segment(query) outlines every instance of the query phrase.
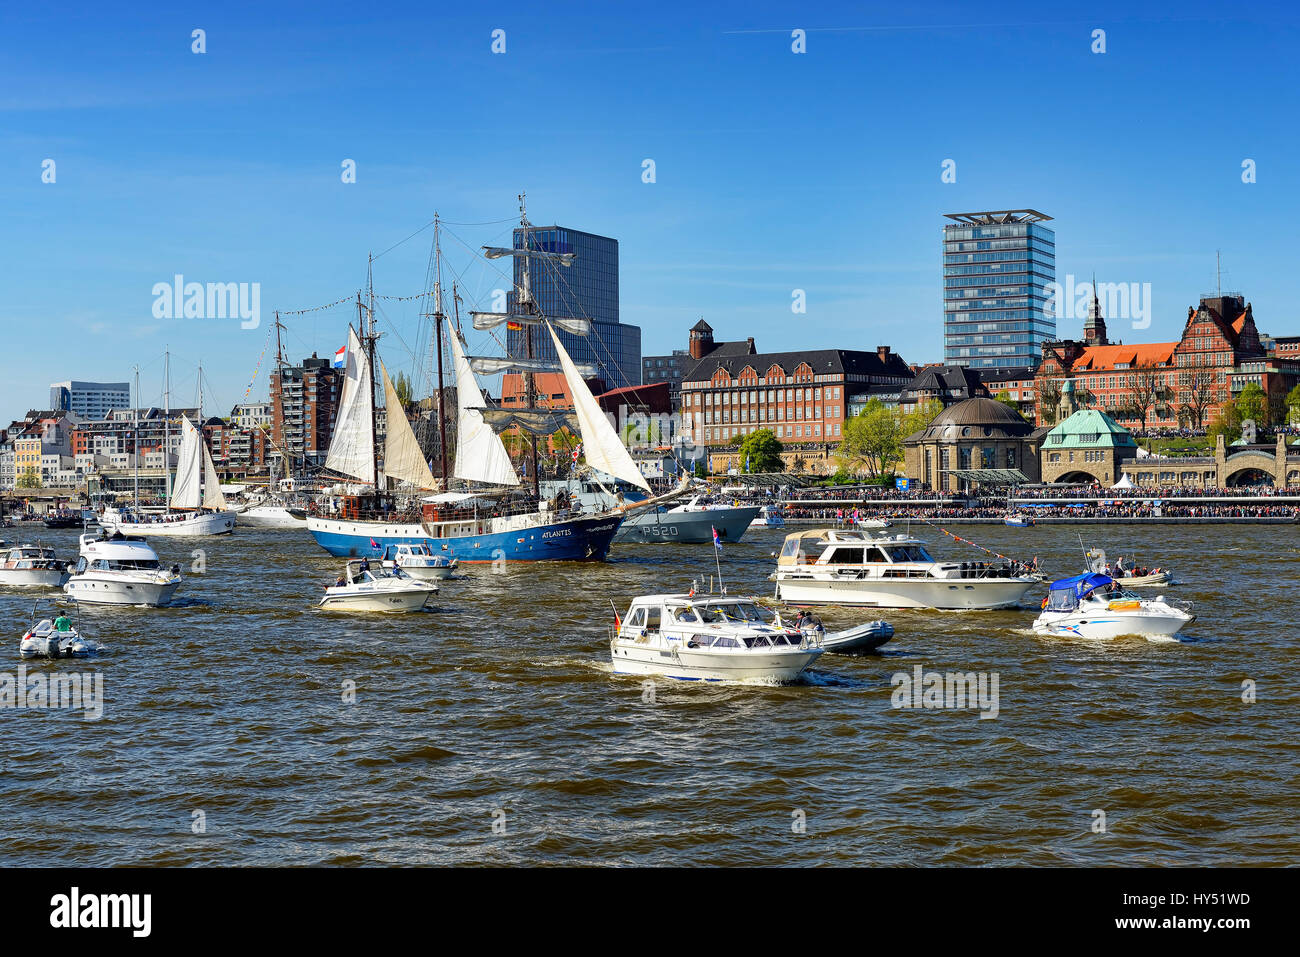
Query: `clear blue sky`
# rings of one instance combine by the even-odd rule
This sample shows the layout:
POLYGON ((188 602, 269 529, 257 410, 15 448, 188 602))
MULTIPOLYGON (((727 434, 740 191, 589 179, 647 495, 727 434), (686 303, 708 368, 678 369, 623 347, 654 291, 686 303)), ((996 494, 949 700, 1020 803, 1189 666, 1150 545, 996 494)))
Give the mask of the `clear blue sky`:
MULTIPOLYGON (((0 12, 0 318, 5 337, 0 419, 46 404, 51 380, 126 380, 139 361, 145 401, 161 396, 161 352, 170 345, 177 402, 192 400, 198 360, 211 384, 208 409, 223 413, 243 397, 265 343, 270 310, 310 307, 352 294, 364 283, 366 255, 393 247, 441 211, 453 230, 469 246, 506 240, 518 190, 527 189, 530 216, 620 239, 622 320, 641 325, 646 355, 683 347, 689 325, 704 315, 724 340, 754 334, 761 350, 891 345, 911 362, 941 359, 940 232, 945 212, 1032 206, 1055 217, 1058 274, 1152 284, 1155 322, 1144 333, 1112 328, 1112 337, 1150 341, 1177 338, 1188 306, 1214 285, 1215 249, 1222 249, 1226 286, 1246 293, 1263 332, 1297 334, 1294 283, 1300 178, 1297 114, 1300 15, 1286 5, 1181 3, 1135 10, 1128 4, 848 4, 502 3, 490 5, 230 2, 218 4, 6 4, 0 12), (152 287, 179 272, 191 281, 260 282, 263 327, 246 332, 234 320, 154 319, 152 287), (807 314, 791 314, 792 289, 807 290, 807 314), (807 53, 791 53, 791 29, 807 30, 807 53), (342 160, 357 161, 357 183, 340 183, 342 160), (491 31, 506 30, 506 54, 491 53, 491 31), (1244 158, 1257 161, 1257 183, 1241 183, 1244 158), (206 54, 191 53, 193 29, 206 30, 206 54), (941 183, 943 160, 956 160, 957 183, 941 183), (1106 53, 1090 52, 1094 28, 1106 30, 1106 53), (44 159, 56 160, 56 183, 40 182, 44 159), (644 158, 655 160, 657 183, 641 182, 644 158)), ((409 296, 424 288, 428 231, 376 261, 377 292, 409 296)), ((339 347, 351 311, 341 308, 289 319, 291 357, 339 347)), ((390 368, 410 367, 417 319, 413 303, 385 303, 390 368)), ((465 281, 467 297, 482 307, 502 277, 449 238, 446 251, 465 281)), ((251 397, 266 396, 267 351, 251 397)))

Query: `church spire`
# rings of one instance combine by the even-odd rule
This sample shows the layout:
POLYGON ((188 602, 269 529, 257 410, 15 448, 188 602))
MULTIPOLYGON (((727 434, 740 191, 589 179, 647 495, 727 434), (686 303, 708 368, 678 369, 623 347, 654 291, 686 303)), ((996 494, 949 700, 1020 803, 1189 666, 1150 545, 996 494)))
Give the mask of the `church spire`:
POLYGON ((1094 271, 1091 288, 1092 298, 1087 319, 1084 328, 1084 338, 1086 345, 1093 346, 1108 345, 1107 332, 1104 318, 1101 313, 1097 284, 1094 271))

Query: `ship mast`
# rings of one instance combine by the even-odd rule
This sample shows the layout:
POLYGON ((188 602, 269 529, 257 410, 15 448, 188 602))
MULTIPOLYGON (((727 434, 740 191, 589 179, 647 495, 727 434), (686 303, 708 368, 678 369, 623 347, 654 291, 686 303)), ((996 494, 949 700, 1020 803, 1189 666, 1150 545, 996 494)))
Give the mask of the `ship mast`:
POLYGON ((139 397, 139 368, 138 364, 134 366, 135 374, 135 397, 133 423, 134 493, 135 502, 134 506, 138 515, 139 512, 139 397))
MULTIPOLYGON (((375 343, 378 337, 375 328, 373 280, 373 253, 368 259, 367 308, 369 319, 368 331, 363 325, 363 339, 368 355, 371 379, 369 393, 371 417, 372 455, 373 476, 376 498, 381 494, 379 475, 379 455, 377 421, 377 409, 375 399, 375 372, 377 368, 375 357, 375 343)), ((359 309, 361 304, 358 296, 359 309)))
MULTIPOLYGON (((440 236, 440 216, 435 212, 434 248, 436 276, 434 287, 434 339, 437 358, 437 394, 436 409, 439 427, 440 466, 443 491, 448 489, 447 446, 445 422, 444 397, 443 338, 443 324, 447 318, 442 303, 440 236)), ((455 286, 453 283, 453 301, 456 297, 455 286)))
MULTIPOLYGON (((277 309, 275 314, 276 346, 276 364, 279 388, 281 398, 282 444, 280 451, 284 460, 285 474, 286 479, 291 477, 291 464, 290 453, 287 447, 288 443, 283 441, 284 435, 284 401, 283 397, 284 393, 284 367, 281 336, 281 332, 284 328, 277 309)), ((271 474, 268 455, 268 495, 271 491, 271 474)), ((274 431, 272 421, 272 432, 274 431)))
POLYGON ((170 514, 171 506, 171 472, 168 460, 170 439, 169 426, 170 404, 170 378, 169 351, 165 351, 164 381, 164 427, 163 460, 165 481, 166 511, 170 514))
MULTIPOLYGON (((526 215, 525 193, 521 192, 518 196, 524 253, 523 258, 523 281, 520 289, 519 300, 527 315, 534 316, 539 315, 532 298, 530 280, 530 251, 529 225, 526 215)), ((535 497, 540 498, 540 481, 538 471, 538 455, 536 434, 529 430, 530 444, 531 471, 535 497)), ((525 397, 527 409, 532 410, 536 408, 536 394, 534 372, 527 368, 524 372, 525 397)), ((530 360, 534 358, 532 323, 522 323, 525 340, 525 356, 530 360)))

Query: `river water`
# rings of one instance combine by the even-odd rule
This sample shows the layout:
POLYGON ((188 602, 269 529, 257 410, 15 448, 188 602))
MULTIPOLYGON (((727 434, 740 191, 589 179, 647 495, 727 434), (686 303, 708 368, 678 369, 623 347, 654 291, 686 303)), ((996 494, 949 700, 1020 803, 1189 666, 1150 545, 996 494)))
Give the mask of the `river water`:
MULTIPOLYGON (((1078 533, 1110 552, 1173 568, 1182 584, 1168 593, 1194 602, 1199 618, 1180 641, 1094 643, 1039 639, 1029 629, 1044 589, 1023 610, 973 613, 884 612, 898 633, 882 654, 858 658, 824 655, 802 683, 781 687, 658 682, 651 697, 638 679, 611 675, 605 629, 635 594, 682 590, 714 571, 711 546, 616 546, 608 563, 470 568, 464 579, 444 583, 435 612, 394 616, 320 613, 315 604, 340 567, 302 531, 240 530, 224 540, 154 542, 164 560, 188 568, 202 547, 207 570, 189 574, 173 609, 82 608, 77 625, 109 647, 90 662, 25 663, 29 671, 95 671, 103 674, 104 716, 53 710, 0 710, 0 862, 11 865, 554 864, 1221 865, 1300 863, 1295 811, 1300 788, 1300 705, 1295 632, 1300 545, 1294 526, 1041 526, 1029 529, 952 525, 961 535, 1065 575, 1081 572, 1078 533), (983 721, 977 711, 891 708, 892 674, 923 670, 997 673, 999 714, 983 721), (1245 681, 1254 682, 1256 701, 1242 701, 1245 681)), ((767 594, 781 530, 755 530, 721 554, 730 591, 767 594)), ((0 671, 17 673, 17 639, 31 616, 33 596, 8 590, 0 598, 10 642, 0 671)), ((983 557, 927 528, 921 531, 939 558, 983 557)), ((76 533, 40 531, 62 557, 76 558, 76 533)), ((877 614, 829 611, 823 616, 831 629, 877 614)), ((10 543, 39 534, 11 528, 10 543)))

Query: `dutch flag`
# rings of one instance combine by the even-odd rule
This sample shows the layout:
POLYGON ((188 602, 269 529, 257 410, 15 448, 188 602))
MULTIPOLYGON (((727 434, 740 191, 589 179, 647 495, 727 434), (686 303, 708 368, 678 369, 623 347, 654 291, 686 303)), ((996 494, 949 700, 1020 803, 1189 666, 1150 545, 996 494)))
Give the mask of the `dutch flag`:
POLYGON ((338 349, 334 356, 333 367, 336 368, 344 368, 346 364, 346 357, 347 347, 345 346, 338 349))

